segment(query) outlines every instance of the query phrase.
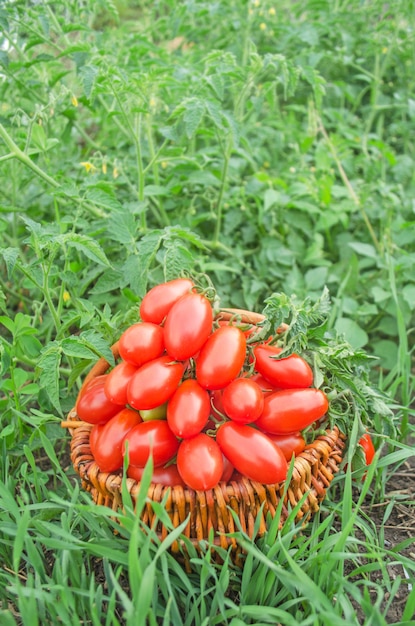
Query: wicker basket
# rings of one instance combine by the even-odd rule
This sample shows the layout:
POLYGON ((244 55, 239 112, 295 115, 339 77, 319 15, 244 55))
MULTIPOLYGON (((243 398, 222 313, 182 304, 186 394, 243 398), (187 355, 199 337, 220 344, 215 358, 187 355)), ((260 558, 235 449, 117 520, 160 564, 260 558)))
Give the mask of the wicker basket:
MULTIPOLYGON (((207 540, 213 529, 215 545, 231 550, 234 562, 241 563, 241 555, 235 538, 227 535, 238 530, 231 510, 235 513, 243 530, 252 538, 255 525, 259 522, 257 536, 263 535, 266 529, 266 520, 269 513, 273 518, 283 497, 279 524, 281 528, 289 514, 289 510, 302 503, 295 518, 306 523, 318 509, 335 474, 339 469, 346 437, 336 427, 327 431, 306 447, 304 451, 295 458, 292 476, 288 487, 285 483, 264 485, 246 478, 226 483, 222 482, 212 489, 205 491, 197 491, 180 486, 166 487, 159 484, 151 484, 148 493, 149 504, 143 509, 142 521, 152 528, 157 523, 155 530, 162 540, 169 532, 157 517, 151 505, 151 501, 159 503, 165 500, 165 508, 174 527, 189 519, 183 534, 197 547, 202 540, 207 540)), ((73 408, 62 425, 71 433, 71 461, 82 482, 82 487, 90 493, 95 503, 111 507, 115 513, 123 508, 121 495, 122 473, 102 473, 92 456, 89 441, 92 425, 80 420, 73 408)), ((225 309, 220 313, 221 319, 229 319, 236 314, 245 323, 256 324, 263 319, 261 315, 237 309, 225 309)), ((110 366, 105 359, 99 359, 85 378, 84 385, 93 378, 106 372, 110 366)), ((128 477, 127 487, 134 503, 140 488, 140 483, 128 477)), ((171 551, 179 557, 183 553, 176 541, 171 551)), ((117 342, 112 348, 115 359, 119 357, 117 342)))

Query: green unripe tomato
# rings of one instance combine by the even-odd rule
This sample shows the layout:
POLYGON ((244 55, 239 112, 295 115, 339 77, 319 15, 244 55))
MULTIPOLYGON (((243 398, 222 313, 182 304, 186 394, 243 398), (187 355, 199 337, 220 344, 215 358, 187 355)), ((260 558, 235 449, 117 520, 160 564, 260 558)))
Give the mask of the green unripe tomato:
POLYGON ((167 402, 152 409, 140 410, 139 413, 143 421, 158 420, 163 419, 167 419, 167 402))

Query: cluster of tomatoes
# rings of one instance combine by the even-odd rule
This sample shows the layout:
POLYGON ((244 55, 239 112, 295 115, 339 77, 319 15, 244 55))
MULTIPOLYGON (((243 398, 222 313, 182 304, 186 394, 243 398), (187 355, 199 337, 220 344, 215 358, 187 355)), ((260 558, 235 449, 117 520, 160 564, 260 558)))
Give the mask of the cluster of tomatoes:
POLYGON ((154 468, 153 481, 165 485, 183 485, 195 490, 209 490, 222 481, 228 481, 243 476, 264 484, 274 484, 285 480, 290 459, 304 449, 305 443, 301 431, 326 415, 329 403, 323 391, 313 387, 313 372, 307 361, 298 354, 279 357, 281 349, 269 339, 260 340, 257 326, 242 324, 237 319, 221 320, 206 295, 199 293, 190 279, 180 278, 155 286, 147 292, 140 305, 140 321, 125 330, 118 342, 120 360, 109 372, 93 379, 82 388, 75 408, 80 419, 93 425, 90 435, 90 447, 95 460, 102 472, 114 472, 121 469, 128 450, 128 476, 139 481, 151 454, 154 468))

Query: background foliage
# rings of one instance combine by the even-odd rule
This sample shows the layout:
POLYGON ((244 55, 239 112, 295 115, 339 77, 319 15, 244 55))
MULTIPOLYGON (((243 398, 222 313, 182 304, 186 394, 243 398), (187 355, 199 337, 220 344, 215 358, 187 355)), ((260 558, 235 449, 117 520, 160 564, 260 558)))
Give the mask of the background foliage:
MULTIPOLYGON (((282 292, 317 301, 326 285, 333 301, 327 327, 343 333, 352 346, 373 356, 372 381, 395 402, 398 430, 395 442, 379 427, 377 446, 383 441, 389 450, 374 475, 373 498, 382 498, 386 469, 395 471, 410 455, 413 332, 415 296, 414 143, 415 114, 414 41, 415 13, 413 0, 216 1, 65 0, 32 2, 11 0, 0 5, 0 172, 1 336, 0 423, 4 563, 2 595, 4 623, 56 623, 117 623, 129 620, 145 595, 153 622, 165 613, 165 623, 203 623, 218 611, 231 623, 316 623, 318 613, 355 620, 352 598, 369 614, 374 607, 364 583, 359 587, 345 577, 345 552, 370 551, 391 599, 400 591, 382 564, 385 548, 368 519, 358 522, 363 536, 330 535, 331 525, 314 525, 310 535, 299 539, 288 531, 276 543, 278 555, 249 548, 257 578, 234 573, 231 568, 216 569, 207 559, 199 561, 198 578, 185 578, 165 551, 155 559, 148 545, 136 570, 127 568, 140 535, 133 521, 126 541, 114 544, 107 512, 92 512, 61 468, 68 447, 58 421, 73 405, 82 373, 99 354, 110 358, 109 345, 131 320, 147 287, 185 271, 209 273, 223 305, 261 311, 271 292, 282 292), (331 582, 316 579, 321 563, 313 551, 324 542, 335 550, 327 567, 331 582), (163 588, 157 592, 139 585, 145 572, 163 588), (62 580, 69 576, 71 584, 62 591, 62 580), (317 598, 314 608, 306 604, 309 597, 317 598)), ((341 516, 358 519, 349 484, 341 516)), ((391 605, 378 594, 378 618, 382 624, 391 605)), ((401 614, 410 621, 415 600, 412 592, 401 614)))

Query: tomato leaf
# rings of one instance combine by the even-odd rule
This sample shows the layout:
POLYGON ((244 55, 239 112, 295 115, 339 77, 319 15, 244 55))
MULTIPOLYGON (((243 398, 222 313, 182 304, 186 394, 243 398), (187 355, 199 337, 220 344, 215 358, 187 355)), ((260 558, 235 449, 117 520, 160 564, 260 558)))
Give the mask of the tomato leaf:
POLYGON ((58 411, 59 415, 63 414, 60 401, 60 386, 59 384, 60 380, 59 369, 62 357, 62 348, 58 343, 53 342, 41 353, 37 367, 40 372, 39 377, 40 386, 45 390, 54 408, 58 411))

